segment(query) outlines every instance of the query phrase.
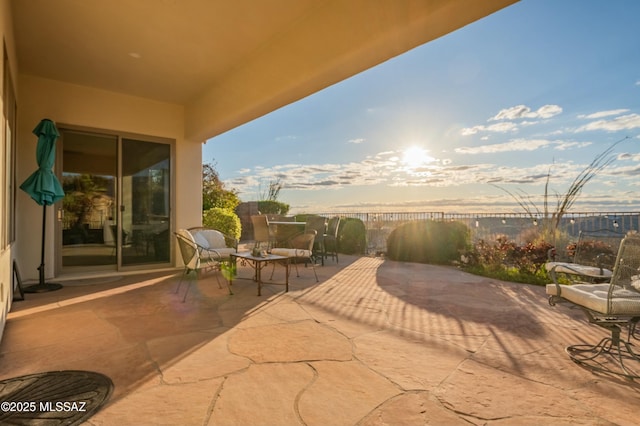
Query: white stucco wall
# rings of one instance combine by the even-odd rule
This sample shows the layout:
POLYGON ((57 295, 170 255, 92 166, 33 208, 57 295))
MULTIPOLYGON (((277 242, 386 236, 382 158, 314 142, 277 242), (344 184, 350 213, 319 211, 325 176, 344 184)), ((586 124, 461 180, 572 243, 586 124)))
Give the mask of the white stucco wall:
MULTIPOLYGON (((175 229, 198 225, 201 221, 201 141, 184 140, 184 108, 179 105, 164 103, 31 76, 21 75, 18 79, 19 96, 18 100, 17 167, 17 184, 20 185, 36 168, 35 151, 37 139, 32 133, 33 128, 45 117, 57 123, 167 138, 176 140, 175 165, 176 186, 175 191, 175 229)), ((17 229, 16 254, 24 280, 36 279, 38 275, 37 268, 40 262, 42 212, 43 208, 31 200, 24 192, 19 190, 17 197, 18 216, 17 229)), ((55 213, 57 206, 47 209, 47 242, 45 252, 46 278, 54 277, 55 255, 55 213)))
MULTIPOLYGON (((13 244, 5 245, 0 237, 0 340, 2 337, 7 314, 11 307, 12 302, 11 298, 12 276, 12 261, 15 255, 13 244)), ((17 61, 15 55, 15 46, 9 0, 0 0, 0 33, 5 45, 9 63, 13 76, 17 75, 17 61)), ((5 170, 6 160, 5 155, 9 155, 5 150, 5 123, 4 116, 0 113, 0 187, 5 195, 9 184, 6 180, 7 175, 5 170)), ((6 214, 7 208, 4 202, 9 200, 3 197, 0 203, 0 229, 5 230, 9 219, 6 214)), ((0 66, 0 82, 4 80, 4 71, 2 66, 0 66)), ((4 107, 3 103, 4 93, 0 93, 0 108, 4 107)), ((4 90, 3 84, 0 84, 0 91, 4 90)))

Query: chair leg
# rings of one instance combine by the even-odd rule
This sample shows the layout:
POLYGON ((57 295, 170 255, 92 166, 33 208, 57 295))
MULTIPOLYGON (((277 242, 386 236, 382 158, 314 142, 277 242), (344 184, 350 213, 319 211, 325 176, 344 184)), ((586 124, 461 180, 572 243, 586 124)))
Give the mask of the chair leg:
MULTIPOLYGON (((316 282, 320 282, 319 281, 315 267, 315 261, 312 254, 312 257, 305 259, 305 269, 307 265, 307 261, 310 263, 314 273, 315 279, 316 277, 316 282)), ((297 268, 297 265, 296 266, 297 268)))
POLYGON ((185 268, 182 273, 180 277, 180 279, 175 291, 174 294, 178 294, 179 291, 181 287, 184 277, 189 273, 189 269, 187 268, 185 268))
MULTIPOLYGON (((191 287, 192 283, 193 280, 189 280, 186 291, 185 291, 182 302, 184 303, 186 300, 188 294, 191 287)), ((195 272, 195 279, 197 282, 198 277, 198 273, 197 271, 193 271, 195 272)))
POLYGON ((297 259, 294 258, 294 264, 296 271, 296 276, 299 277, 298 263, 297 259))
MULTIPOLYGON (((270 275, 270 280, 273 280, 274 273, 276 265, 276 262, 272 262, 273 267, 272 270, 271 277, 270 275)), ((294 265, 295 265, 297 277, 299 277, 298 269, 297 264, 297 262, 295 262, 294 265)), ((289 261, 293 260, 291 259, 295 260, 295 258, 289 258, 289 261)))
MULTIPOLYGON (((220 268, 218 271, 218 274, 216 274, 216 279, 218 283, 220 289, 222 289, 221 283, 220 282, 219 275, 222 275, 222 271, 220 268)), ((230 285, 228 279, 227 281, 225 277, 227 288, 228 290, 230 295, 233 295, 233 292, 230 285)), ((223 277, 224 279, 224 276, 223 277)))
POLYGON ((635 379, 640 378, 640 370, 632 370, 625 361, 633 360, 640 363, 640 355, 634 352, 631 344, 627 341, 620 338, 621 328, 618 324, 596 323, 598 325, 611 331, 611 337, 603 338, 597 345, 589 345, 583 344, 568 346, 565 350, 573 361, 590 369, 596 371, 623 376, 629 379, 635 379), (605 367, 603 363, 595 359, 602 355, 607 355, 614 359, 621 371, 613 371, 605 367))

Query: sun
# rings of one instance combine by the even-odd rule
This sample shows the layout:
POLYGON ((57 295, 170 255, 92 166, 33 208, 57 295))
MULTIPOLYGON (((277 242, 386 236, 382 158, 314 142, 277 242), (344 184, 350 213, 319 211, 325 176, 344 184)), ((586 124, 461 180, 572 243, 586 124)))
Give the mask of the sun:
POLYGON ((402 158, 402 162, 409 168, 413 169, 421 167, 427 164, 432 163, 435 159, 429 155, 428 156, 428 151, 418 146, 412 146, 404 150, 402 158))

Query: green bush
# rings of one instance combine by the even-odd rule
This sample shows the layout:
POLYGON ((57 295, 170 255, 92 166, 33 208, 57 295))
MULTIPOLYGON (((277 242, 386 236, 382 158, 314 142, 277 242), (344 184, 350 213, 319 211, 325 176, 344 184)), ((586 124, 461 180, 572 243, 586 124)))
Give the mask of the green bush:
POLYGON ((467 248, 469 239, 469 229, 462 222, 448 222, 428 220, 410 222, 399 226, 391 232, 387 240, 387 257, 393 260, 423 263, 446 264, 456 261, 460 258, 460 254, 467 248))
POLYGON ((364 224, 360 219, 352 218, 342 218, 339 225, 338 232, 338 245, 340 253, 349 254, 364 254, 366 246, 366 228, 364 224))
POLYGON ((261 201, 258 201, 258 211, 262 214, 273 214, 286 215, 290 209, 290 205, 282 202, 269 200, 265 200, 261 201))
POLYGON ((209 228, 215 229, 231 237, 239 239, 241 234, 241 223, 239 218, 233 210, 216 207, 213 207, 203 212, 203 226, 209 228))

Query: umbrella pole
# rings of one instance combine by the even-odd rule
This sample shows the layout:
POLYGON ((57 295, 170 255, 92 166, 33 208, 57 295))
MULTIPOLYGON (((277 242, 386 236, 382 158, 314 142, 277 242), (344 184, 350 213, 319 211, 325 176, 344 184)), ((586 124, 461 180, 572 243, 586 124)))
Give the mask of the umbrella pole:
POLYGON ((57 290, 62 288, 62 284, 52 283, 45 283, 45 246, 46 224, 46 208, 47 204, 45 202, 43 206, 42 239, 41 252, 41 262, 38 268, 39 272, 39 284, 30 286, 24 289, 24 292, 31 293, 37 293, 57 290))
POLYGON ((42 226, 41 249, 41 262, 38 268, 39 272, 39 286, 45 286, 45 274, 44 270, 45 264, 44 262, 45 258, 45 243, 46 221, 46 203, 43 203, 43 217, 42 226))

